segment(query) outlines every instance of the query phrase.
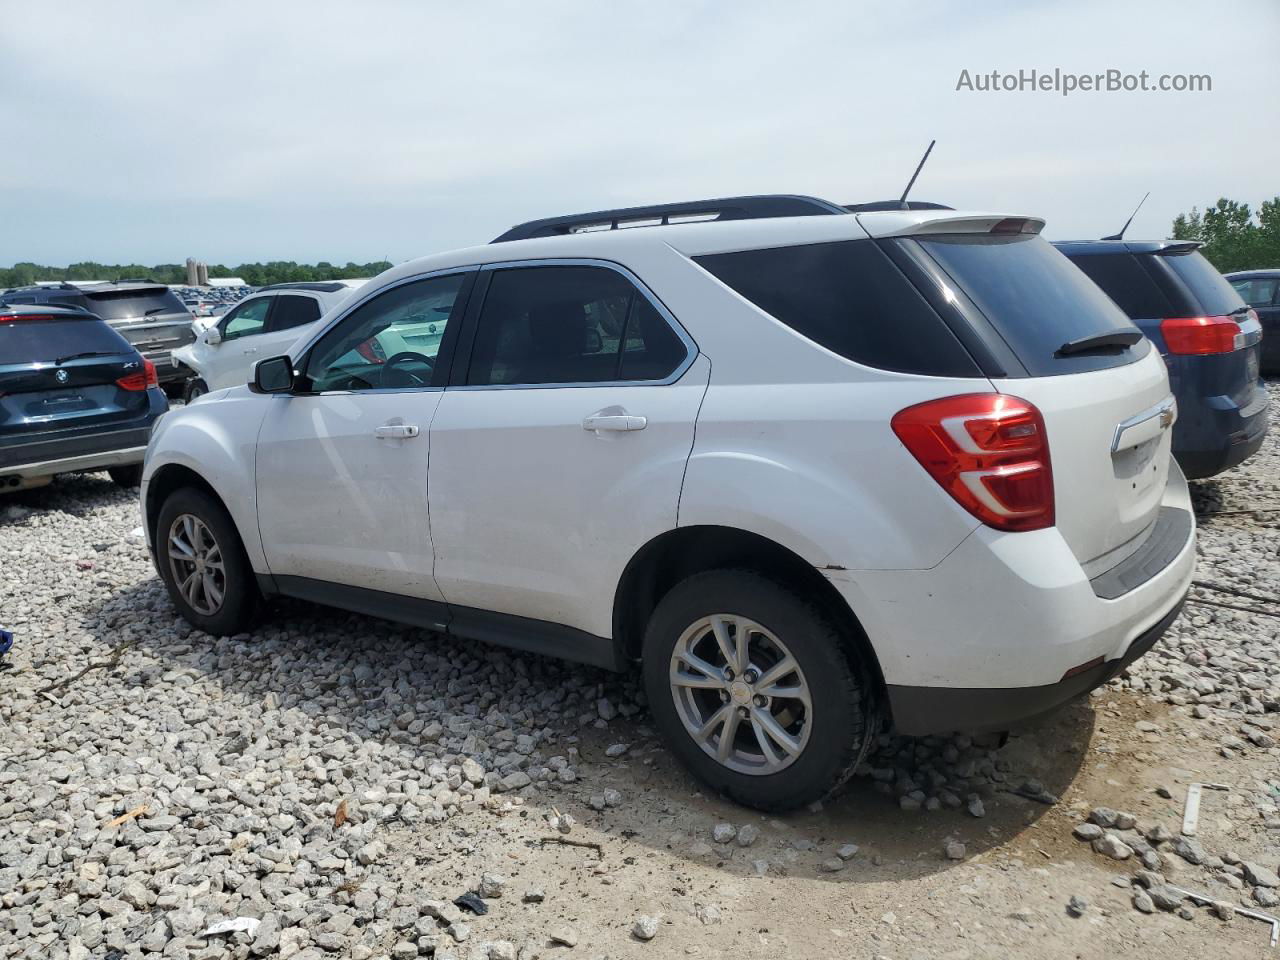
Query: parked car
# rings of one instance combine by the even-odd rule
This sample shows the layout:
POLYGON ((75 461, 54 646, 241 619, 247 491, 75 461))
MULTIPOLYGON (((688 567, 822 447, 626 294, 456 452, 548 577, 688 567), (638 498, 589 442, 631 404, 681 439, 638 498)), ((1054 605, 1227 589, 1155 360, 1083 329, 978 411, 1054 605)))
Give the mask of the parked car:
POLYGON ((1266 389, 1260 378, 1261 327, 1257 317, 1192 242, 1085 241, 1054 244, 1103 289, 1157 347, 1168 366, 1170 382, 1178 404, 1178 420, 1173 432, 1173 452, 1187 478, 1211 477, 1241 463, 1261 447, 1268 428, 1269 409, 1266 389))
POLYGON ((105 321, 81 309, 56 306, 11 305, 0 307, 0 494, 45 485, 57 474, 106 469, 115 483, 136 487, 140 481, 143 456, 154 421, 167 410, 167 401, 159 387, 155 367, 105 321))
POLYGON ((213 390, 247 384, 253 363, 260 358, 286 351, 293 342, 308 331, 328 308, 346 298, 358 283, 351 280, 319 283, 287 283, 268 286, 247 297, 200 329, 194 342, 173 352, 173 364, 186 372, 185 399, 189 402, 213 390))
POLYGON ((171 350, 193 341, 192 314, 175 293, 166 286, 145 281, 121 281, 82 286, 65 283, 57 286, 36 286, 21 288, 0 295, 0 307, 22 304, 79 307, 100 317, 117 330, 152 363, 162 385, 179 380, 185 375, 171 361, 171 350))
POLYGON ((1169 454, 1174 403, 1159 353, 1100 290, 1039 236, 1041 219, 937 210, 852 213, 815 198, 765 196, 547 219, 513 228, 491 245, 417 259, 381 274, 282 355, 258 361, 252 385, 229 389, 164 418, 149 445, 142 494, 143 521, 156 566, 180 615, 215 636, 247 629, 265 596, 286 595, 618 670, 640 663, 654 722, 683 761, 714 789, 761 809, 787 809, 829 795, 848 777, 881 727, 919 736, 956 729, 1004 730, 1087 692, 1145 653, 1178 613, 1193 573, 1194 522, 1185 481, 1169 454), (372 345, 393 327, 409 348, 380 357, 372 345))
POLYGON ((1280 269, 1233 272, 1225 275, 1243 301, 1253 308, 1259 319, 1263 335, 1260 362, 1261 372, 1268 375, 1280 375, 1280 269))

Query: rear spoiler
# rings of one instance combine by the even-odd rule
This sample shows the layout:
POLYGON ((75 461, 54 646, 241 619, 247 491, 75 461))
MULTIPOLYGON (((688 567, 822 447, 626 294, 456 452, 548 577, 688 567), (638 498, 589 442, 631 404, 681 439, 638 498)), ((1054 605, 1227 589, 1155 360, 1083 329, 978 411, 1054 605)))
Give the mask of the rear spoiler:
POLYGON ((1198 250, 1202 245, 1202 241, 1179 241, 1167 243, 1169 244, 1154 252, 1158 255, 1184 255, 1198 250))
POLYGON ((958 233, 1039 234, 1045 225, 1044 219, 1030 217, 1014 217, 1004 214, 963 214, 955 216, 935 215, 930 212, 887 212, 870 214, 857 214, 860 225, 873 237, 913 236, 958 233))

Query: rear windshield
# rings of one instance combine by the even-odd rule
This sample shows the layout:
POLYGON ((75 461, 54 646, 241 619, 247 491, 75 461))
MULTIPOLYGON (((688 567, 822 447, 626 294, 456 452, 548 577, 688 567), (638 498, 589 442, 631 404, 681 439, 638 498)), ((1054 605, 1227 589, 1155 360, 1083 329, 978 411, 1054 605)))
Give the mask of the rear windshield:
POLYGON ((102 291, 84 291, 88 309, 104 319, 113 320, 139 318, 176 313, 189 313, 188 309, 173 291, 164 287, 102 291))
POLYGON ((0 365, 10 364, 49 363, 76 354, 94 352, 117 354, 128 354, 134 351, 120 334, 97 318, 85 316, 53 319, 0 321, 0 365))
POLYGON ((1058 357, 1055 353, 1066 344, 1110 331, 1135 329, 1129 319, 1100 288, 1040 236, 1028 234, 953 234, 901 241, 919 244, 944 270, 978 308, 1021 361, 1032 377, 1084 372, 1129 363, 1144 355, 1149 348, 1145 340, 1132 347, 1107 349, 1058 357))
POLYGON ((850 360, 879 369, 939 376, 969 377, 979 374, 977 365, 935 311, 880 248, 870 239, 762 249, 695 257, 695 262, 756 306, 809 339, 850 360))
POLYGON ((1073 263, 1087 275, 1133 319, 1158 319, 1173 315, 1175 311, 1166 293, 1136 255, 1128 252, 1068 255, 1073 263))
POLYGON ((1162 254, 1159 258, 1189 289, 1199 304, 1199 313, 1211 316, 1225 316, 1240 310, 1246 305, 1231 285, 1199 251, 1192 251, 1186 253, 1162 254))

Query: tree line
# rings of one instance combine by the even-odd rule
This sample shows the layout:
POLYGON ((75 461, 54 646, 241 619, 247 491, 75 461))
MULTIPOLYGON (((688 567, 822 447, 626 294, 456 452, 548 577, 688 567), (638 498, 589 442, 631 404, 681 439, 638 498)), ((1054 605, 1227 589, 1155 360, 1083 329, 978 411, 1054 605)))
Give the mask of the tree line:
MULTIPOLYGON (((1172 239, 1202 241, 1204 255, 1222 272, 1258 268, 1280 267, 1280 195, 1252 210, 1247 203, 1222 198, 1202 211, 1194 206, 1189 214, 1179 214, 1172 223, 1172 239)), ((106 280, 143 279, 166 284, 185 284, 185 264, 141 265, 137 264, 109 265, 86 261, 59 268, 22 261, 9 268, 0 268, 0 289, 30 284, 37 281, 106 280)), ((240 277, 253 287, 283 282, 309 282, 375 276, 393 265, 386 261, 337 265, 324 261, 314 264, 299 264, 290 260, 243 264, 232 268, 215 263, 208 266, 209 278, 240 277)))
POLYGON ((1195 240, 1203 242, 1202 253, 1221 272, 1263 268, 1280 268, 1280 196, 1276 196, 1253 211, 1248 204, 1223 198, 1201 211, 1194 207, 1189 214, 1179 214, 1172 223, 1172 238, 1182 240, 1195 240))
MULTIPOLYGON (((9 268, 0 268, 0 289, 27 285, 40 281, 102 280, 106 281, 138 279, 168 284, 185 284, 187 280, 185 264, 163 264, 148 266, 137 264, 109 265, 86 261, 59 268, 22 261, 9 268)), ((310 282, 375 276, 392 266, 391 262, 381 261, 359 264, 349 262, 342 266, 322 261, 315 264, 300 264, 290 261, 273 261, 265 263, 242 264, 233 268, 212 264, 208 266, 209 278, 238 277, 255 287, 284 282, 310 282)))

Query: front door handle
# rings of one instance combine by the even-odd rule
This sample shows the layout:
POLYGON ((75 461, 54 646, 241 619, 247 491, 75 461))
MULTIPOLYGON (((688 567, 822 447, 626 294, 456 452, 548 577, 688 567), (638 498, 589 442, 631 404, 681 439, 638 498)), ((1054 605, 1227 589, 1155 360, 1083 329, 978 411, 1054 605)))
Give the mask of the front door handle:
POLYGON ((374 433, 375 438, 382 439, 408 439, 418 437, 420 432, 418 425, 398 424, 385 424, 375 428, 374 433))
POLYGON ((647 417, 633 415, 592 415, 585 418, 582 423, 583 429, 589 431, 612 431, 625 432, 643 430, 647 425, 647 417))

